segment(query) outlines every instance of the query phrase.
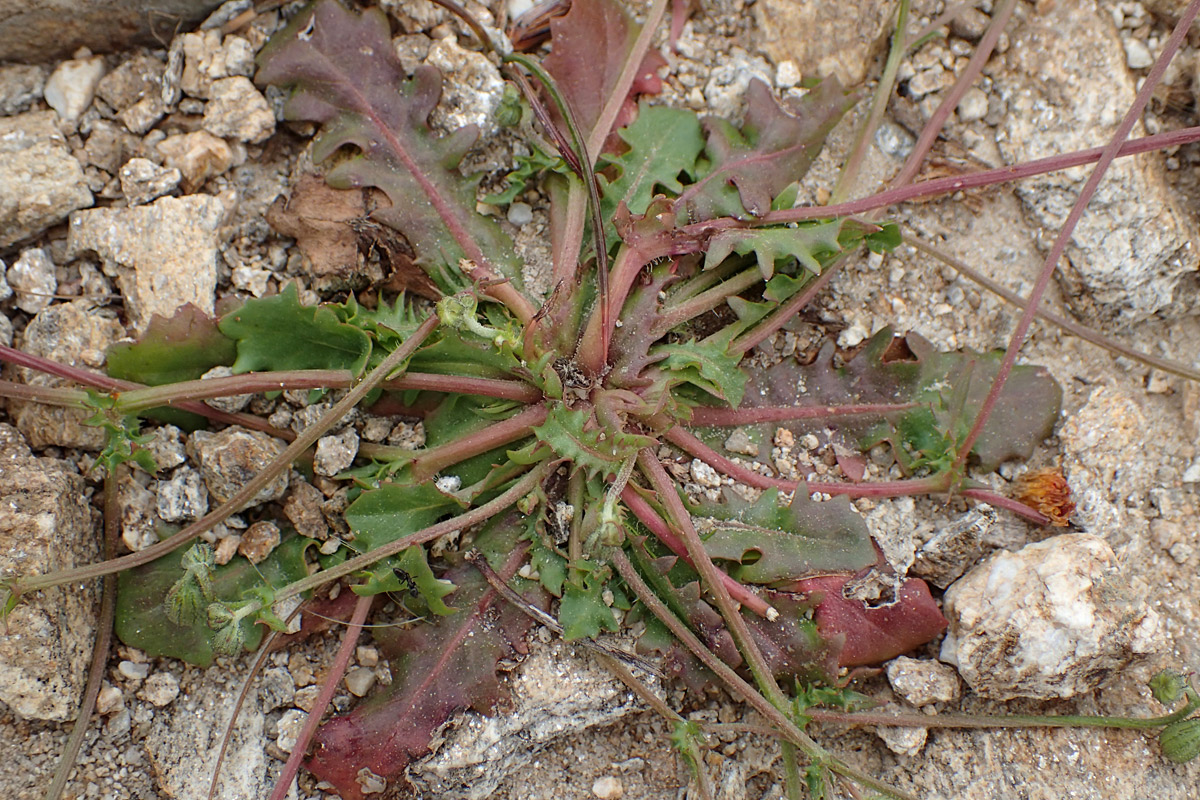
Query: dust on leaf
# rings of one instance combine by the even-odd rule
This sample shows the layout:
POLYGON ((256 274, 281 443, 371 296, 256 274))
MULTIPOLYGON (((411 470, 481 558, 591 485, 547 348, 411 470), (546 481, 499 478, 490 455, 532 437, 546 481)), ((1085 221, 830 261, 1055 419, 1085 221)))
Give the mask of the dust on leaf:
MULTIPOLYGON (((379 628, 374 631, 382 653, 388 658, 394 681, 350 714, 328 720, 318 731, 314 753, 306 765, 319 779, 331 782, 345 800, 363 800, 362 788, 355 779, 364 767, 386 779, 404 784, 403 770, 413 760, 429 752, 431 737, 454 713, 467 708, 489 714, 507 694, 496 673, 500 662, 526 652, 525 637, 531 621, 519 610, 500 599, 474 567, 463 564, 442 577, 458 586, 453 598, 460 612, 408 628, 379 628)), ((506 551, 504 562, 492 564, 503 580, 510 580, 525 556, 525 547, 518 546, 515 529, 494 525, 476 541, 482 551, 506 551)), ((526 582, 525 599, 540 607, 545 605, 545 593, 526 582)))
POLYGON ((691 510, 710 556, 730 564, 729 573, 743 583, 770 584, 831 571, 858 570, 875 562, 876 556, 866 524, 852 509, 848 498, 841 496, 817 503, 799 491, 787 506, 779 503, 778 490, 770 488, 751 504, 730 493, 723 502, 703 501, 691 510))
MULTIPOLYGON (((187 572, 181 562, 191 545, 184 545, 153 562, 119 573, 115 632, 123 643, 142 650, 152 657, 167 656, 181 659, 195 665, 205 667, 212 663, 217 631, 210 628, 205 619, 191 619, 185 626, 169 621, 164 604, 170 591, 187 572)), ((257 588, 269 591, 308 576, 303 550, 313 541, 299 536, 285 538, 260 564, 251 564, 245 557, 237 556, 227 564, 213 568, 210 585, 212 600, 230 603, 241 601, 246 593, 257 588)), ((264 630, 250 617, 241 621, 245 647, 252 650, 257 647, 264 630)))

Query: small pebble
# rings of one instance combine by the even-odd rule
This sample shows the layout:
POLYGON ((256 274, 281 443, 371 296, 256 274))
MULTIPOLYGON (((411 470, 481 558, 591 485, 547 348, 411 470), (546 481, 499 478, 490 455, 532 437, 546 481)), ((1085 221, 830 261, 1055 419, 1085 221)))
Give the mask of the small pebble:
POLYGON ((375 667, 379 662, 379 653, 377 648, 369 646, 360 646, 356 648, 356 659, 361 666, 368 667, 375 667))
POLYGON ((523 202, 514 202, 508 207, 507 217, 508 221, 514 225, 520 227, 530 223, 533 219, 532 210, 531 206, 523 202))
POLYGON ((295 709, 290 709, 284 712, 277 725, 278 734, 275 742, 282 752, 291 753, 297 742, 307 716, 307 712, 295 709))
POLYGON ((312 685, 296 690, 292 702, 298 708, 307 712, 312 710, 315 704, 318 695, 320 691, 320 686, 312 685))
POLYGON ((150 665, 147 663, 134 663, 133 661, 123 660, 118 665, 118 672, 124 677, 131 680, 142 680, 146 679, 150 672, 150 665))
POLYGON ((1124 42, 1126 54, 1127 66, 1131 69, 1145 69, 1153 65, 1154 61, 1154 57, 1145 43, 1139 40, 1131 38, 1124 42))
POLYGON ((739 428, 734 430, 724 442, 724 446, 726 450, 732 453, 756 457, 759 453, 759 446, 753 442, 745 431, 739 428))
POLYGON ((595 781, 592 786, 592 793, 602 800, 618 800, 623 796, 624 790, 622 782, 616 776, 604 776, 595 781))
POLYGON ((364 667, 357 667, 348 671, 345 676, 344 682, 348 691, 353 695, 357 697, 364 697, 376 681, 376 676, 372 669, 364 667))
POLYGON ((147 679, 138 696, 157 707, 163 707, 170 704, 178 697, 180 690, 178 680, 172 673, 162 672, 155 674, 147 679))
POLYGON ((258 564, 266 558, 280 542, 280 529, 275 523, 265 520, 253 524, 241 535, 238 547, 238 552, 254 564, 258 564))
POLYGON ((123 693, 119 688, 106 682, 97 695, 96 704, 96 712, 103 716, 107 716, 124 708, 123 693))

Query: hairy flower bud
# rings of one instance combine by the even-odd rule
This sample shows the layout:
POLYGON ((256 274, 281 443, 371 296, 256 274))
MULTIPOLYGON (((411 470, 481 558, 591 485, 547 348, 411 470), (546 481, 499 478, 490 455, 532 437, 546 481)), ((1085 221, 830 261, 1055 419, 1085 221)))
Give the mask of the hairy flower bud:
POLYGON ((1184 763, 1193 759, 1200 754, 1200 718, 1191 718, 1176 721, 1168 725, 1160 732, 1159 739, 1164 756, 1176 763, 1184 763))

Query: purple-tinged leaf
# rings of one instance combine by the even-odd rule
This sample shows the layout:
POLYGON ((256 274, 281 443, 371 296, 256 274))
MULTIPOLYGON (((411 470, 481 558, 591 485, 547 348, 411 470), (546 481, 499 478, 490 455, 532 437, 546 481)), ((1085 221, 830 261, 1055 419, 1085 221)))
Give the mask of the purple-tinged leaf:
MULTIPOLYGON (((544 67, 553 77, 573 112, 585 138, 590 138, 604 108, 615 89, 640 29, 617 0, 574 0, 568 13, 550 21, 552 51, 543 61, 544 67)), ((636 111, 635 94, 652 94, 662 90, 656 72, 666 62, 656 50, 650 49, 644 58, 624 106, 613 124, 614 131, 632 121, 636 111)), ((620 140, 606 132, 606 151, 620 145, 620 140)))
POLYGON ((153 315, 145 332, 136 343, 116 343, 107 350, 107 372, 112 377, 153 385, 159 385, 197 379, 214 366, 231 365, 236 357, 236 343, 219 331, 216 320, 190 303, 178 308, 171 318, 153 315))
POLYGON ((746 218, 763 215, 771 209, 772 200, 788 186, 806 173, 822 147, 825 138, 852 103, 832 76, 802 98, 795 117, 780 106, 765 83, 756 79, 749 84, 746 95, 747 110, 744 124, 740 130, 724 119, 708 116, 702 122, 707 131, 706 154, 712 168, 678 198, 675 209, 696 221, 725 216, 746 218))
MULTIPOLYGON (((788 360, 753 376, 746 393, 745 407, 812 405, 817 406, 879 405, 879 412, 850 416, 826 416, 818 425, 839 431, 865 449, 887 440, 901 466, 909 470, 922 466, 941 468, 969 429, 991 385, 1000 361, 1001 353, 937 352, 928 341, 914 333, 894 338, 890 329, 883 329, 841 367, 836 365, 832 342, 826 345, 811 366, 788 360)), ((1015 367, 983 432, 972 451, 983 469, 993 469, 1005 460, 1028 457, 1035 446, 1052 432, 1061 407, 1061 389, 1044 367, 1024 365, 1015 367)), ((780 423, 800 431, 802 423, 780 423)))
MULTIPOLYGON (((463 565, 442 576, 458 588, 450 597, 459 612, 408 629, 388 628, 376 629, 375 636, 390 665, 394 682, 369 698, 351 714, 331 719, 317 733, 315 750, 306 765, 319 779, 331 782, 344 800, 365 800, 357 775, 364 768, 389 781, 393 787, 404 784, 403 771, 411 761, 428 753, 433 734, 455 713, 468 708, 488 714, 508 695, 497 675, 498 664, 526 652, 524 637, 531 623, 521 611, 503 602, 474 567, 463 565)), ((518 547, 513 534, 507 538, 509 557, 494 565, 503 579, 510 580, 525 557, 525 547, 518 547)), ((525 596, 536 605, 544 606, 545 593, 537 587, 525 596)))
POLYGON ((867 607, 862 601, 847 599, 841 593, 850 575, 834 575, 801 580, 789 587, 790 591, 818 598, 815 614, 818 630, 825 640, 835 644, 841 641, 838 663, 842 666, 859 666, 879 663, 916 648, 930 641, 944 630, 948 623, 933 599, 925 582, 919 579, 909 579, 904 582, 895 604, 876 608, 867 607))
POLYGON ((376 186, 387 194, 393 206, 374 211, 371 217, 399 230, 411 244, 419 264, 442 291, 451 293, 466 285, 457 265, 462 257, 492 268, 520 285, 519 265, 509 239, 493 221, 475 212, 475 179, 465 178, 455 169, 478 135, 473 125, 440 138, 432 134, 427 119, 441 95, 441 76, 432 67, 419 67, 408 82, 392 46, 387 18, 376 8, 357 14, 343 8, 336 0, 324 0, 301 13, 260 52, 257 81, 293 88, 284 110, 288 118, 320 122, 323 127, 313 146, 313 161, 324 161, 346 148, 357 149, 357 155, 344 154, 326 178, 334 188, 376 186))

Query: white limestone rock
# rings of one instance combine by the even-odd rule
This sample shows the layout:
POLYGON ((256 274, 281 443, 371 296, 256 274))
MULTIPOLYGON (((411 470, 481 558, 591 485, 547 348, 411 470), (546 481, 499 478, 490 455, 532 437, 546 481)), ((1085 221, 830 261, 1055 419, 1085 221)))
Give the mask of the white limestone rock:
POLYGON ((92 205, 93 198, 81 165, 71 153, 57 125, 56 114, 52 111, 38 111, 0 119, 0 249, 37 234, 67 217, 71 212, 92 205))
POLYGON ((106 273, 118 278, 130 318, 139 331, 144 330, 154 313, 170 318, 178 307, 190 302, 206 313, 213 314, 219 249, 227 232, 222 229, 226 208, 221 198, 208 195, 193 195, 182 198, 163 197, 147 205, 128 208, 93 209, 71 216, 68 247, 71 256, 91 251, 100 255, 106 273))
POLYGON ((1143 597, 1132 592, 1111 548, 1102 539, 1086 534, 1067 534, 1023 547, 1019 552, 997 551, 948 589, 944 598, 944 611, 951 622, 939 658, 956 666, 963 679, 978 695, 997 700, 1017 698, 1068 698, 1095 689, 1107 676, 1160 649, 1165 639, 1159 617, 1143 597))

